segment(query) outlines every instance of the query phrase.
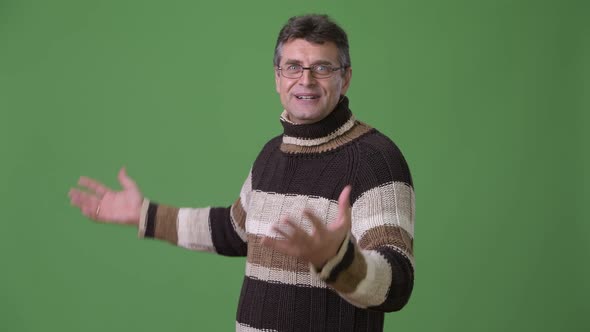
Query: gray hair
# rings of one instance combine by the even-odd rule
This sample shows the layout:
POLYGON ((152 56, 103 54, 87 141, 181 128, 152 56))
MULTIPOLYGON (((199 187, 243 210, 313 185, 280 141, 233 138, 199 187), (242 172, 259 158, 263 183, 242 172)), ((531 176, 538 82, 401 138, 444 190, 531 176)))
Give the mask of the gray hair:
POLYGON ((279 65, 281 58, 283 45, 287 42, 296 39, 303 39, 311 43, 322 44, 326 42, 331 42, 335 43, 338 49, 338 55, 340 66, 347 68, 351 66, 351 62, 349 52, 349 45, 347 36, 344 30, 334 22, 326 15, 312 14, 307 15, 291 17, 288 21, 282 28, 277 39, 275 49, 273 62, 275 66, 279 65))

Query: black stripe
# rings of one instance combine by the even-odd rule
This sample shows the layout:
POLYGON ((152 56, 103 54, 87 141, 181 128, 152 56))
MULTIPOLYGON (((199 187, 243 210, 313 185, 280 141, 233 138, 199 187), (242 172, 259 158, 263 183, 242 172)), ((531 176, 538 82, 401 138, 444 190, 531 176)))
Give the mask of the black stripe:
POLYGON ((314 196, 336 201, 345 185, 352 184, 351 203, 355 202, 358 197, 366 191, 384 184, 394 182, 402 182, 412 186, 412 181, 408 166, 403 155, 396 145, 384 135, 374 130, 338 149, 319 154, 285 154, 280 151, 281 137, 271 140, 263 149, 256 160, 252 172, 252 189, 272 193, 314 196))
POLYGON ((354 259, 355 249, 354 245, 350 240, 347 245, 346 251, 342 259, 332 270, 329 276, 326 280, 327 283, 332 283, 336 281, 339 274, 346 269, 351 265, 354 259))
POLYGON ((283 126, 285 135, 292 137, 307 139, 313 139, 325 137, 334 132, 344 125, 353 115, 348 107, 348 98, 343 96, 342 101, 339 102, 334 110, 327 116, 318 122, 302 125, 295 125, 288 122, 282 121, 281 122, 283 126))
POLYGON ((155 236, 155 232, 156 214, 158 205, 154 202, 150 202, 148 208, 147 215, 146 228, 144 237, 152 238, 155 236))
POLYGON ((329 288, 317 288, 273 283, 245 277, 242 288, 237 316, 237 322, 259 329, 272 329, 280 331, 336 331, 343 332, 366 331, 383 331, 383 312, 358 308, 350 304, 329 288))
POLYGON ((211 235, 213 244, 217 253, 226 256, 246 256, 247 252, 247 245, 239 236, 236 232, 231 222, 231 218, 230 214, 231 208, 211 208, 209 215, 209 223, 211 231, 211 235))
POLYGON ((385 301, 381 305, 373 307, 371 309, 389 312, 401 310, 408 302, 413 289, 414 279, 414 272, 409 260, 400 253, 391 248, 380 248, 375 250, 385 257, 392 269, 392 283, 391 285, 385 301))

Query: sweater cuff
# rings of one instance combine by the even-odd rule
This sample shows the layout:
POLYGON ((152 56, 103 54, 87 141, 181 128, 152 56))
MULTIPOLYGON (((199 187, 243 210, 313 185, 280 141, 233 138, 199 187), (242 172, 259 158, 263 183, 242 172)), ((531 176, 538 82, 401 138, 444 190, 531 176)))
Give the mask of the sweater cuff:
POLYGON ((348 233, 345 238, 340 247, 336 255, 331 259, 319 270, 314 266, 310 262, 310 269, 312 274, 318 277, 325 282, 330 282, 335 280, 340 272, 350 265, 352 259, 346 259, 349 257, 354 255, 354 246, 350 240, 350 233, 348 233))
POLYGON ((138 237, 140 238, 144 238, 145 236, 147 226, 148 216, 148 211, 150 204, 150 200, 146 198, 144 198, 141 208, 140 213, 140 217, 138 227, 138 237))

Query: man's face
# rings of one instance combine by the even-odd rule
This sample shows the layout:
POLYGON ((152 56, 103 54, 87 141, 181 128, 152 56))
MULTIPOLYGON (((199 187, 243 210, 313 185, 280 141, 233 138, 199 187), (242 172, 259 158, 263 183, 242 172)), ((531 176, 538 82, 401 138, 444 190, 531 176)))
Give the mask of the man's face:
MULTIPOLYGON (((290 121, 299 124, 306 124, 320 121, 333 111, 339 100, 341 95, 345 95, 351 79, 351 69, 347 68, 344 77, 341 70, 334 72, 331 77, 318 79, 313 77, 310 70, 304 70, 302 76, 297 79, 283 77, 279 70, 275 69, 276 90, 280 95, 281 102, 288 115, 290 121)), ((291 64, 297 64, 306 67, 316 64, 323 64, 338 67, 342 66, 338 60, 338 49, 335 43, 329 42, 322 44, 311 43, 303 39, 294 39, 283 44, 280 64, 281 68, 291 64)))

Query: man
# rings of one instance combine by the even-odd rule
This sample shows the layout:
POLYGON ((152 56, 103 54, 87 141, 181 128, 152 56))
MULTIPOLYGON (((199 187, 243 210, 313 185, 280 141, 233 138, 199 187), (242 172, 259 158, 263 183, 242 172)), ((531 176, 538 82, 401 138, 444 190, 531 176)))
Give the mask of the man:
POLYGON ((343 30, 324 15, 307 15, 291 18, 281 30, 276 44, 274 61, 276 86, 284 111, 281 118, 285 133, 268 141, 255 161, 235 203, 228 208, 179 208, 158 204, 143 197, 135 183, 122 168, 118 176, 124 190, 116 192, 89 178, 81 177, 79 183, 88 190, 71 189, 71 201, 87 216, 95 220, 138 225, 140 237, 158 238, 186 248, 233 256, 247 256, 245 276, 239 302, 236 331, 383 331, 384 312, 399 310, 408 302, 413 286, 413 252, 414 194, 409 169, 400 151, 387 137, 365 124, 356 120, 349 109, 346 95, 352 75, 347 36, 343 30))

